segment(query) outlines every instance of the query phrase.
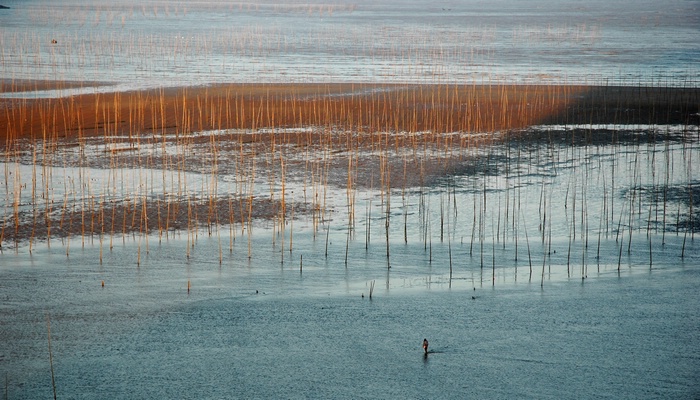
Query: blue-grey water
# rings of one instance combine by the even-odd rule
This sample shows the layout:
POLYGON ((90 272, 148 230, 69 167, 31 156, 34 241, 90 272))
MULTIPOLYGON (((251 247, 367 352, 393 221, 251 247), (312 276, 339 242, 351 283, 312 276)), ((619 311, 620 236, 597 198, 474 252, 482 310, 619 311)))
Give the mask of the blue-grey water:
MULTIPOLYGON (((386 257, 385 218, 380 193, 357 191, 357 225, 349 237, 344 188, 329 188, 329 218, 317 232, 309 218, 299 217, 281 231, 268 221, 243 229, 171 233, 166 237, 136 233, 54 239, 49 243, 4 243, 0 261, 0 366, 8 399, 52 397, 47 323, 50 319, 54 379, 58 398, 694 398, 700 394, 699 250, 685 198, 670 194, 696 180, 697 168, 683 169, 700 151, 696 140, 662 146, 633 144, 608 146, 533 145, 509 162, 511 173, 454 175, 445 183, 392 193, 389 232, 390 259, 386 257), (501 225, 510 196, 522 199, 522 205, 509 205, 520 221, 501 225), (539 199, 545 196, 550 223, 542 231, 539 199), (667 206, 645 193, 666 187, 667 206), (420 346, 423 338, 430 339, 430 353, 425 358, 420 346), (447 227, 440 229, 443 214, 447 227)), ((80 182, 80 177, 91 180, 95 193, 109 172, 85 167, 53 171, 53 179, 80 182)), ((484 149, 495 161, 512 152, 507 144, 484 149)), ((287 190, 300 196, 303 191, 290 177, 287 190)), ((123 179, 128 196, 130 182, 139 187, 147 180, 123 179)), ((196 188, 202 178, 193 172, 186 178, 196 188)), ((127 170, 119 174, 145 174, 149 171, 127 170)), ((17 163, 10 171, 21 174, 24 167, 17 163)), ((222 176, 220 191, 229 191, 222 176)))
POLYGON ((563 83, 686 86, 697 84, 700 73, 700 6, 697 1, 679 0, 654 1, 650 0, 590 1, 561 0, 493 1, 472 0, 435 3, 411 0, 334 2, 308 1, 273 2, 269 1, 237 2, 211 1, 172 2, 152 1, 84 1, 4 0, 11 9, 0 11, 0 76, 7 79, 57 79, 119 83, 124 88, 218 82, 340 82, 563 83))
POLYGON ((300 273, 297 266, 226 260, 222 267, 199 256, 190 264, 167 259, 174 246, 154 246, 147 262, 139 268, 117 260, 130 257, 129 248, 118 249, 99 267, 90 252, 76 251, 68 263, 62 251, 42 251, 33 256, 3 256, 2 285, 3 292, 1 365, 8 398, 43 398, 52 397, 46 315, 50 314, 53 363, 58 398, 583 398, 695 398, 700 392, 697 376, 700 360, 697 306, 700 302, 698 256, 685 262, 673 256, 676 265, 650 270, 640 265, 589 271, 588 279, 546 276, 544 285, 529 280, 526 273, 505 283, 478 282, 482 270, 461 252, 457 280, 450 289, 444 280, 430 281, 430 275, 445 274, 444 258, 414 270, 397 266, 408 257, 397 256, 395 271, 384 273, 380 262, 368 266, 354 260, 347 269, 336 262, 308 266, 300 273), (378 278, 371 301, 363 277, 378 278), (430 339, 430 352, 426 358, 420 346, 424 337, 430 339), (193 282, 188 295, 186 280, 193 282))
MULTIPOLYGON (((0 386, 3 399, 52 398, 52 369, 57 398, 111 399, 182 398, 698 398, 700 394, 700 252, 697 239, 698 126, 533 127, 566 138, 575 129, 633 135, 627 142, 570 146, 568 142, 506 144, 459 149, 447 156, 442 148, 423 148, 417 157, 462 161, 450 174, 423 186, 385 192, 360 186, 353 191, 351 216, 347 188, 314 182, 313 168, 290 170, 284 187, 264 173, 265 155, 257 154, 258 175, 232 176, 224 166, 241 165, 239 149, 219 149, 222 173, 213 177, 208 163, 192 164, 187 173, 157 167, 130 167, 128 153, 112 155, 119 168, 104 170, 99 162, 107 147, 98 137, 45 152, 40 143, 3 155, 0 213, 4 227, 17 214, 27 222, 36 210, 53 203, 80 211, 97 195, 112 200, 159 197, 182 181, 193 194, 274 196, 301 203, 321 192, 327 213, 319 226, 302 214, 283 227, 261 220, 252 226, 148 235, 139 233, 65 238, 17 243, 3 241, 0 256, 0 386), (430 339, 430 354, 423 356, 422 338, 430 339)), ((700 8, 698 1, 455 1, 438 4, 405 1, 341 3, 301 2, 61 2, 4 0, 10 10, 0 10, 0 77, 7 79, 59 79, 116 83, 118 89, 227 82, 438 82, 585 83, 695 87, 698 81, 700 8)), ((187 145, 142 143, 136 156, 173 156, 206 151, 208 143, 187 145)), ((362 161, 408 156, 391 150, 358 155, 362 161)), ((284 156, 323 164, 326 160, 288 151, 284 156)))

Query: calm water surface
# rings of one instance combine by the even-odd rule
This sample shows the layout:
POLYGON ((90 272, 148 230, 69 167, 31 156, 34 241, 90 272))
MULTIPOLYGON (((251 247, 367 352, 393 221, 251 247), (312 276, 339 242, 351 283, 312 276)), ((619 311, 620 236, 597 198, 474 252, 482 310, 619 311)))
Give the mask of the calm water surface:
MULTIPOLYGON (((357 232, 348 240, 342 192, 328 201, 338 207, 328 226, 328 257, 324 230, 314 236, 311 222, 303 218, 294 221, 294 249, 290 252, 291 231, 273 232, 267 223, 256 224, 253 235, 238 233, 231 249, 227 228, 210 235, 201 231, 187 258, 187 233, 166 237, 118 236, 111 251, 105 239, 101 264, 99 238, 52 240, 51 248, 37 243, 30 255, 26 245, 5 249, 0 260, 1 317, 0 366, 9 398, 39 398, 52 396, 47 334, 47 315, 51 320, 53 359, 58 397, 76 398, 693 398, 700 394, 697 377, 700 370, 699 320, 700 250, 693 234, 670 230, 678 216, 669 211, 668 224, 659 226, 650 216, 661 213, 660 206, 631 187, 646 187, 665 173, 660 165, 656 175, 639 173, 664 160, 652 146, 616 146, 619 152, 585 146, 586 158, 564 146, 541 155, 537 147, 522 154, 523 174, 515 174, 519 164, 513 161, 510 174, 453 175, 449 186, 437 181, 433 187, 409 191, 404 204, 399 191, 393 194, 390 270, 387 266, 382 211, 358 222, 357 232), (602 229, 599 186, 585 184, 610 175, 616 165, 616 220, 625 215, 618 243, 618 228, 602 229), (522 221, 501 240, 495 228, 506 198, 519 190, 523 200, 522 221), (552 239, 539 240, 537 200, 542 192, 548 197, 552 239), (590 246, 581 234, 572 241, 573 204, 590 213, 590 246), (439 237, 440 203, 451 192, 459 213, 445 203, 449 227, 443 240, 439 237), (480 209, 485 195, 487 211, 475 219, 487 221, 474 233, 472 203, 480 209), (642 204, 640 213, 628 214, 624 206, 634 197, 642 204), (431 353, 425 358, 420 347, 423 337, 430 339, 431 353), (402 217, 407 215, 408 242, 404 242, 402 217), (425 225, 426 212, 430 241, 422 241, 425 225), (372 239, 366 244, 364 231, 370 229, 372 239), (217 254, 223 242, 222 263, 217 254), (575 203, 568 193, 579 193, 575 203)), ((673 169, 698 153, 696 142, 666 146, 673 169)), ((358 211, 380 203, 379 194, 361 193, 358 211)), ((508 146, 495 146, 489 154, 498 160, 508 146)), ((688 177, 668 176, 670 188, 680 184, 688 177)), ((683 201, 677 198, 668 209, 683 210, 683 201)), ((99 186, 98 173, 87 174, 99 186)))
MULTIPOLYGON (((301 274, 296 268, 196 263, 175 268, 166 262, 168 248, 154 249, 147 266, 87 266, 90 255, 77 252, 72 263, 61 262, 65 255, 40 250, 32 259, 37 265, 3 267, 3 318, 0 360, 9 398, 46 398, 52 395, 47 343, 46 314, 50 313, 54 368, 58 398, 586 398, 692 398, 700 394, 697 376, 700 366, 698 305, 700 274, 695 264, 660 269, 624 268, 619 272, 611 267, 589 275, 588 280, 547 275, 544 287, 523 278, 494 286, 466 278, 481 271, 471 265, 460 269, 462 279, 450 289, 444 280, 444 266, 418 270, 393 272, 388 285, 379 279, 371 301, 363 276, 388 276, 371 267, 311 266, 301 274), (420 345, 424 336, 431 341, 430 354, 424 358, 420 345), (194 283, 187 294, 187 277, 194 283)), ((115 259, 134 249, 115 249, 115 259)))
POLYGON ((10 10, 0 10, 0 72, 4 79, 56 79, 117 82, 123 88, 227 82, 339 82, 566 83, 683 86, 698 84, 700 59, 700 6, 697 1, 673 0, 663 2, 644 0, 604 1, 543 0, 517 1, 449 1, 438 4, 413 1, 330 3, 316 1, 304 2, 244 2, 194 1, 190 2, 130 1, 56 2, 4 0, 10 10))
MULTIPOLYGON (((55 239, 47 243, 5 245, 0 256, 0 380, 4 397, 11 399, 49 398, 53 395, 47 336, 49 316, 57 398, 696 398, 700 396, 700 269, 700 253, 691 220, 700 172, 697 127, 584 127, 590 129, 632 130, 645 139, 651 131, 672 136, 667 141, 571 146, 565 143, 497 146, 465 150, 464 163, 448 176, 423 187, 391 192, 388 229, 382 193, 364 188, 356 189, 357 225, 349 232, 346 188, 328 188, 329 219, 314 236, 312 222, 300 217, 282 233, 263 222, 237 235, 230 249, 229 229, 198 233, 193 247, 185 232, 166 238, 117 235, 112 249, 98 238, 55 239), (431 341, 431 353, 425 358, 420 347, 424 337, 431 341), (669 203, 659 201, 663 188, 669 203)), ((11 10, 0 10, 0 76, 7 79, 59 79, 115 82, 118 89, 220 82, 468 82, 607 83, 691 86, 698 82, 700 10, 697 1, 463 1, 432 5, 416 2, 295 3, 161 2, 61 2, 5 0, 11 10)), ((32 167, 35 151, 28 148, 3 161, 2 219, 19 212, 31 219, 33 179, 48 189, 45 196, 79 209, 94 192, 114 199, 159 195, 176 172, 156 169, 102 170, 89 162, 104 152, 104 143, 89 142, 59 149, 39 172, 32 167)), ((213 178, 219 194, 243 192, 229 175, 211 177, 209 165, 192 166, 180 177, 192 188, 206 187, 213 178)), ((250 192, 259 197, 286 190, 288 199, 302 202, 308 177, 290 174, 286 189, 260 175, 250 192)), ((162 150, 143 145, 143 155, 162 150)), ((440 151, 426 150, 425 157, 440 157, 440 151)), ((188 150, 162 147, 169 155, 188 150)), ((236 159, 222 151, 224 161, 236 159)))

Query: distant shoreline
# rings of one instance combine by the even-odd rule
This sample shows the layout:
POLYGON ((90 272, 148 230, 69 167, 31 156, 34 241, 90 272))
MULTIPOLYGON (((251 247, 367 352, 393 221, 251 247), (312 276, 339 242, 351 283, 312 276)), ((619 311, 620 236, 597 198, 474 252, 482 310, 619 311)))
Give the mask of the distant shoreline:
MULTIPOLYGON (((322 126, 369 132, 375 131, 418 132, 489 132, 525 128, 532 125, 549 124, 700 124, 700 88, 496 84, 492 85, 382 84, 348 83, 326 84, 263 84, 222 83, 206 86, 164 88, 125 92, 85 94, 49 99, 0 98, 0 108, 7 110, 0 115, 0 125, 7 127, 0 135, 3 142, 20 138, 39 138, 49 134, 56 139, 80 136, 162 133, 185 133, 221 129, 292 128, 322 126)), ((105 85, 99 82, 3 81, 0 86, 5 93, 32 90, 55 90, 105 85)))

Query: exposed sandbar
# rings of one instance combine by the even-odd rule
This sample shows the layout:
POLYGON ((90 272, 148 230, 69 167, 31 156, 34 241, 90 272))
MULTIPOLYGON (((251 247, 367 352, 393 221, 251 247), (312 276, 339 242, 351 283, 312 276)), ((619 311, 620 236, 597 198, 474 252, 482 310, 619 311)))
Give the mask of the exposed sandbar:
POLYGON ((12 93, 29 92, 55 90, 77 89, 81 88, 102 86, 105 85, 111 85, 110 83, 79 81, 64 81, 42 80, 12 79, 0 79, 0 93, 12 93))

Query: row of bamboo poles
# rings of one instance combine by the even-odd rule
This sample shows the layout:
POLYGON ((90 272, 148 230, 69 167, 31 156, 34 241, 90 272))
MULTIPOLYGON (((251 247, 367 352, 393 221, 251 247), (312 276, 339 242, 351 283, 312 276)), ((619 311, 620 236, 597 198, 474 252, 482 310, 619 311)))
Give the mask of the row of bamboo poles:
MULTIPOLYGON (((108 241, 111 249, 114 237, 132 235, 139 244, 139 263, 142 247, 148 252, 148 235, 155 231, 167 239, 169 232, 187 233, 187 257, 202 227, 219 239, 219 260, 224 259, 220 227, 229 226, 229 250, 233 250, 234 225, 240 223, 241 233, 248 229, 248 256, 252 255, 252 220, 262 217, 276 220, 272 243, 280 242, 283 261, 285 250, 292 253, 294 210, 304 203, 312 216, 315 232, 324 227, 328 236, 326 198, 329 185, 346 187, 348 245, 356 229, 358 187, 378 192, 384 223, 387 263, 390 268, 391 193, 400 188, 404 205, 406 187, 425 185, 430 168, 447 171, 486 143, 495 143, 495 135, 479 136, 471 133, 505 133, 506 140, 519 129, 538 124, 697 124, 692 112, 699 103, 696 89, 493 85, 334 85, 227 85, 197 88, 164 88, 148 91, 98 94, 46 99, 5 99, 1 120, 4 130, 5 187, 14 179, 13 205, 6 208, 2 237, 29 240, 30 251, 36 236, 50 240, 54 232, 63 239, 79 233, 84 241, 108 241), (77 184, 68 182, 62 199, 52 195, 50 168, 70 164, 86 174, 95 166, 111 170, 108 187, 92 190, 89 175, 77 184), (76 160, 61 159, 60 148, 67 145, 83 148, 97 138, 104 142, 106 155, 99 166, 83 155, 76 160), (154 178, 150 172, 138 172, 139 190, 119 190, 124 178, 118 175, 121 168, 162 169, 162 177, 154 178), (31 227, 22 226, 18 189, 31 190, 31 227), (302 201, 287 191, 287 181, 301 168, 304 185, 302 201), (33 167, 30 180, 9 169, 14 161, 26 162, 28 153, 33 167), (234 193, 223 193, 217 186, 221 175, 235 176, 234 193), (258 185, 261 175, 269 184, 269 197, 261 202, 258 185), (374 155, 375 172, 366 174, 364 151, 374 155), (219 153, 230 154, 237 145, 233 165, 223 165, 219 153), (204 178, 193 187, 186 174, 205 171, 204 178), (173 155, 167 151, 172 144, 179 150, 173 155), (431 157, 441 161, 439 167, 429 161, 431 157)), ((510 235, 517 249, 522 213, 516 202, 516 190, 506 189, 497 206, 487 202, 487 175, 474 191, 469 255, 477 243, 483 269, 490 223, 493 255, 497 243, 507 243, 506 221, 510 221, 510 235)), ((587 184, 571 183, 573 211, 569 225, 571 242, 588 234, 594 224, 588 219, 587 184)), ((612 190, 604 195, 598 235, 617 221, 619 236, 623 213, 614 211, 615 176, 600 180, 612 190)), ((544 247, 551 242, 551 193, 543 181, 538 232, 544 247)), ((445 223, 454 228, 460 222, 444 217, 452 212, 456 217, 465 200, 447 191, 448 201, 440 204, 440 241, 444 240, 445 223)), ((433 231, 429 201, 422 194, 420 200, 421 235, 426 251, 430 251, 433 231)), ((643 204, 633 198, 626 209, 631 240, 633 210, 643 204)), ((366 241, 370 240, 372 209, 371 201, 365 213, 366 241)), ((688 160, 688 182, 693 182, 692 162, 688 160)), ((536 229, 523 227, 527 242, 536 229)), ((408 240, 406 213, 404 217, 404 241, 408 240)), ((448 235, 451 261, 451 243, 459 238, 448 235)), ((532 275, 532 256, 528 246, 528 256, 532 275)))

